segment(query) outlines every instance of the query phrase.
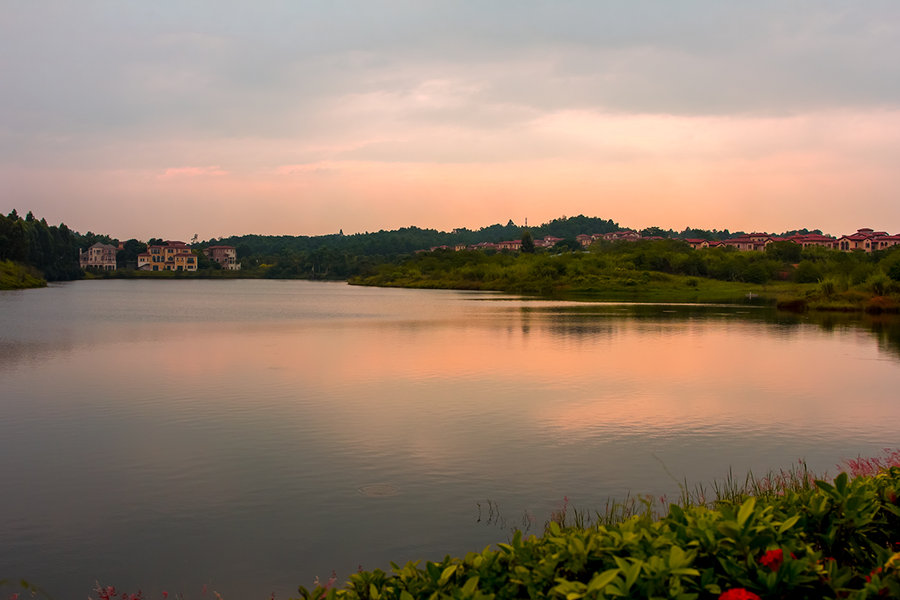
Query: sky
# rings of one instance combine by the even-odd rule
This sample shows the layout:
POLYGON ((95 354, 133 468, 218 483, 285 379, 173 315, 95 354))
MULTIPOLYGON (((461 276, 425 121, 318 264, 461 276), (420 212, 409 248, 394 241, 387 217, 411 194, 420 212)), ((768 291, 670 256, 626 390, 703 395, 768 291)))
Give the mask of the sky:
POLYGON ((698 228, 780 232, 804 227, 841 235, 865 226, 900 234, 900 2, 893 0, 846 1, 608 0, 307 0, 209 0, 109 1, 0 0, 0 213, 31 211, 51 223, 126 238, 206 239, 241 234, 312 235, 362 232, 413 226, 448 230, 508 222, 536 224, 578 214, 612 219, 626 227, 698 228))

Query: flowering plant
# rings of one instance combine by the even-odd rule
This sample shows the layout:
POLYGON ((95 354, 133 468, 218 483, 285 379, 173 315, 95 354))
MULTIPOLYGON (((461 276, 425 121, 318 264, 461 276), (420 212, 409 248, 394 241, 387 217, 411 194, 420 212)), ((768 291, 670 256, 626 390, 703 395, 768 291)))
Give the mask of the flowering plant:
POLYGON ((734 588, 729 590, 728 590, 719 595, 719 600, 761 600, 759 595, 742 588, 734 588))

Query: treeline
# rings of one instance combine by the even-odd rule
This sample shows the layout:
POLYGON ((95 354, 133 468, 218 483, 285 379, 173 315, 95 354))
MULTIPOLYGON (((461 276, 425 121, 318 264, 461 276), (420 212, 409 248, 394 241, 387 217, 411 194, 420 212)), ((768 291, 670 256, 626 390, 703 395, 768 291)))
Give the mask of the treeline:
MULTIPOLYGON (((245 270, 265 265, 270 266, 269 275, 277 277, 341 278, 368 272, 374 264, 393 262, 424 249, 441 246, 472 245, 481 242, 495 243, 506 240, 519 240, 522 236, 524 227, 509 220, 505 225, 495 224, 477 229, 459 228, 449 232, 413 227, 345 235, 341 233, 318 236, 273 236, 253 235, 233 236, 201 242, 201 246, 220 244, 234 246, 245 270)), ((550 236, 565 239, 571 248, 578 248, 574 238, 580 234, 603 234, 621 230, 622 226, 613 220, 580 215, 572 217, 561 217, 528 229, 534 240, 550 236)), ((650 227, 639 231, 644 238, 652 236, 671 239, 699 238, 710 240, 723 240, 742 235, 744 231, 708 230, 689 227, 681 231, 650 227)), ((778 234, 783 236, 808 233, 822 233, 818 230, 799 229, 778 234)))
MULTIPOLYGON (((238 258, 257 257, 264 263, 266 258, 325 250, 348 255, 385 257, 411 253, 436 246, 490 242, 519 239, 524 228, 510 220, 506 225, 496 224, 474 230, 459 228, 449 232, 413 227, 345 235, 341 233, 318 236, 271 236, 253 235, 233 236, 205 241, 202 245, 224 244, 234 246, 237 250, 238 258)), ((563 238, 573 238, 580 233, 606 233, 618 230, 620 226, 614 221, 580 215, 576 217, 563 217, 530 229, 535 237, 553 236, 563 238)))
POLYGON ((644 240, 635 242, 595 242, 588 252, 570 251, 565 244, 532 254, 439 251, 422 253, 393 264, 382 264, 371 275, 356 277, 351 282, 372 285, 387 285, 490 290, 543 293, 562 290, 586 290, 602 288, 612 281, 639 283, 653 277, 652 273, 707 278, 723 281, 763 284, 773 280, 788 280, 800 283, 813 283, 828 280, 839 290, 880 281, 885 290, 892 282, 900 281, 900 247, 871 253, 855 252, 849 253, 817 247, 804 248, 791 242, 781 242, 770 245, 765 252, 741 252, 731 247, 692 249, 687 243, 676 240, 644 240))
POLYGON ((13 210, 6 216, 0 215, 0 260, 8 260, 38 269, 48 281, 69 280, 80 278, 82 274, 78 261, 78 252, 81 240, 77 233, 73 232, 64 224, 57 226, 48 225, 45 219, 37 220, 30 211, 23 219, 13 210))
MULTIPOLYGON (((413 227, 345 235, 341 233, 318 236, 279 236, 245 235, 213 239, 200 243, 201 247, 219 244, 234 246, 239 260, 245 270, 262 269, 263 276, 270 278, 343 279, 354 276, 371 275, 377 265, 388 263, 394 264, 420 250, 438 246, 463 244, 470 245, 482 242, 496 242, 519 239, 522 235, 523 227, 509 220, 506 225, 495 224, 475 230, 459 228, 449 232, 413 227)), ((563 238, 572 238, 581 233, 607 233, 620 229, 619 224, 611 220, 580 215, 576 217, 563 217, 530 229, 535 237, 553 236, 563 238)))
MULTIPOLYGON (((97 242, 117 246, 118 241, 107 235, 90 232, 84 234, 71 230, 63 223, 57 226, 49 225, 44 218, 38 220, 30 210, 23 219, 14 208, 7 216, 0 214, 0 261, 7 260, 39 271, 47 281, 63 281, 79 279, 85 274, 79 264, 79 250, 85 250, 97 242)), ((136 268, 138 254, 146 251, 148 245, 132 238, 123 244, 124 248, 117 252, 117 267, 121 269, 129 267, 136 268)))
MULTIPOLYGON (((721 241, 746 235, 745 231, 738 231, 732 232, 727 229, 721 230, 713 229, 711 230, 688 227, 679 232, 671 229, 663 229, 659 227, 649 227, 638 231, 644 238, 654 237, 658 237, 670 239, 704 239, 710 241, 721 241)), ((787 237, 795 235, 817 234, 821 235, 822 231, 818 229, 811 230, 805 228, 801 229, 790 230, 780 233, 771 233, 775 237, 787 237)))

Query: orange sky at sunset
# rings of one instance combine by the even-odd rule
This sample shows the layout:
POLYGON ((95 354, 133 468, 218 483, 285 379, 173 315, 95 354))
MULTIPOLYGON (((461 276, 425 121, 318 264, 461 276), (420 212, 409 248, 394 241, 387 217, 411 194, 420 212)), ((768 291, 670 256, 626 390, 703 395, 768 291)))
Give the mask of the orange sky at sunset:
POLYGON ((0 49, 11 92, 0 103, 0 213, 31 211, 51 222, 119 237, 209 238, 249 233, 307 235, 372 231, 416 225, 444 230, 501 223, 534 224, 577 214, 613 219, 625 227, 702 228, 779 232, 807 226, 838 235, 866 226, 899 234, 900 75, 891 57, 900 53, 900 5, 880 2, 864 9, 817 3, 760 2, 751 8, 699 1, 679 5, 572 2, 561 6, 525 1, 512 16, 498 3, 406 6, 388 2, 280 5, 253 15, 203 2, 187 7, 136 7, 101 2, 77 9, 62 3, 16 6, 0 26, 0 49))

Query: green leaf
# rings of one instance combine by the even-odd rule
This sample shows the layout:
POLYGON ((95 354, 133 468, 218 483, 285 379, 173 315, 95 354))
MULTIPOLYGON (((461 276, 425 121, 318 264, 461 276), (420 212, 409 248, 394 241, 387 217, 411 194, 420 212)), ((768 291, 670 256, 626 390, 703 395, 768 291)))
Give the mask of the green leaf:
POLYGON ((742 504, 738 512, 737 519, 738 527, 743 528, 745 524, 753 513, 755 507, 756 501, 755 497, 750 497, 742 504))
POLYGON ((794 515, 786 520, 779 526, 778 531, 779 534, 783 534, 792 527, 799 521, 800 517, 799 515, 794 515))
POLYGON ((634 584, 637 580, 640 574, 643 562, 635 559, 630 559, 634 561, 632 565, 625 571, 626 581, 625 580, 626 589, 629 590, 634 584))
POLYGON ((815 484, 818 488, 827 493, 834 496, 835 489, 832 485, 824 481, 820 480, 815 480, 815 484))
POLYGON ((724 522, 716 524, 716 527, 718 531, 729 538, 734 539, 740 536, 740 532, 736 526, 735 528, 734 522, 724 522))
POLYGON ((621 569, 610 569, 594 576, 588 584, 587 588, 588 592, 595 592, 600 591, 613 581, 618 575, 621 569))
POLYGON ((452 565, 445 568, 442 573, 438 581, 438 585, 442 586, 449 582, 450 578, 456 573, 457 567, 456 565, 452 565))
POLYGON ((845 495, 847 491, 848 481, 848 474, 845 472, 843 472, 835 478, 834 483, 835 488, 841 495, 845 495))
POLYGON ((414 600, 414 598, 408 591, 404 590, 403 590, 400 595, 400 600, 414 600))
POLYGON ((473 576, 466 581, 466 583, 462 586, 462 590, 463 594, 468 595, 472 595, 476 588, 479 580, 479 576, 473 576))

